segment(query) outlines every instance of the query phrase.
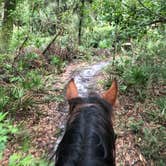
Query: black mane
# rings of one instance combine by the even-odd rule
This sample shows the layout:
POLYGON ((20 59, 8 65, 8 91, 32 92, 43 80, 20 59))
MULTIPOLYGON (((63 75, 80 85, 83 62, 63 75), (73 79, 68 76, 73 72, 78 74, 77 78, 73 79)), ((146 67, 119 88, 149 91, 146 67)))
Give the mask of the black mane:
POLYGON ((115 136, 111 120, 111 112, 112 110, 111 105, 104 100, 99 97, 90 97, 88 98, 76 98, 69 101, 71 113, 67 124, 65 133, 63 138, 58 147, 56 154, 56 162, 55 166, 115 166, 115 136))

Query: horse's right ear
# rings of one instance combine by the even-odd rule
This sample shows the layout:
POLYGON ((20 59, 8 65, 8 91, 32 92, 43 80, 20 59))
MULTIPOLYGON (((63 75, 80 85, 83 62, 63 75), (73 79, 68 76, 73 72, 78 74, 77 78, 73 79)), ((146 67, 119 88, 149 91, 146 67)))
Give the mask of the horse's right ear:
POLYGON ((67 85, 66 92, 66 96, 67 100, 68 100, 78 97, 78 91, 75 83, 73 78, 72 78, 67 85))
POLYGON ((115 102, 117 97, 118 87, 116 79, 114 79, 111 86, 106 92, 102 94, 102 97, 113 106, 114 106, 115 102))

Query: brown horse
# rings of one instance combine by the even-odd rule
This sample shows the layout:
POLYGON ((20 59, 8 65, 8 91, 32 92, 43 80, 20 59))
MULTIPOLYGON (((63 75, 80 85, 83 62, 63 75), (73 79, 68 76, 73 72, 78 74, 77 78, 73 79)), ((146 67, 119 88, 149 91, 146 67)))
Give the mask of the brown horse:
POLYGON ((82 98, 78 96, 78 92, 77 88, 73 79, 67 85, 66 97, 69 103, 69 115, 66 127, 65 133, 57 149, 55 162, 55 166, 115 166, 115 135, 112 124, 112 107, 116 101, 117 93, 117 83, 114 79, 110 88, 104 93, 100 96, 95 94, 90 95, 86 98, 82 98))

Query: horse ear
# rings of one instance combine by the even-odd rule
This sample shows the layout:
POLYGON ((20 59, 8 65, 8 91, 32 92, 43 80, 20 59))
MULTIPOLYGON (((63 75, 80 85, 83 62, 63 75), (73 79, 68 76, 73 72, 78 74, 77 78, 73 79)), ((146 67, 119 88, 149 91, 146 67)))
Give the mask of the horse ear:
POLYGON ((117 97, 118 87, 116 79, 114 79, 111 86, 106 92, 102 94, 102 97, 113 106, 114 106, 115 102, 117 97))
POLYGON ((78 97, 78 91, 75 83, 73 78, 72 78, 67 85, 66 94, 66 95, 67 100, 71 100, 70 99, 78 97))

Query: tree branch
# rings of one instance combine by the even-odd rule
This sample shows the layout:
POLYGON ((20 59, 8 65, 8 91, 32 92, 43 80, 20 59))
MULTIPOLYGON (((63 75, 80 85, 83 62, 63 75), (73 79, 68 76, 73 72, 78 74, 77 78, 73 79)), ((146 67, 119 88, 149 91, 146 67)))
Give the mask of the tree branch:
POLYGON ((166 22, 166 18, 159 18, 158 20, 151 21, 151 22, 147 24, 149 25, 156 24, 157 23, 161 23, 165 24, 166 22))
POLYGON ((28 40, 29 37, 27 35, 24 40, 18 49, 17 48, 15 59, 14 57, 13 65, 17 59, 18 61, 18 59, 20 55, 21 51, 28 40))
POLYGON ((152 15, 153 13, 153 11, 146 7, 141 1, 142 0, 137 0, 140 4, 140 5, 150 12, 152 15))
POLYGON ((42 53, 44 56, 45 54, 52 44, 57 38, 57 37, 63 33, 63 30, 59 31, 59 33, 57 33, 47 46, 42 53))

